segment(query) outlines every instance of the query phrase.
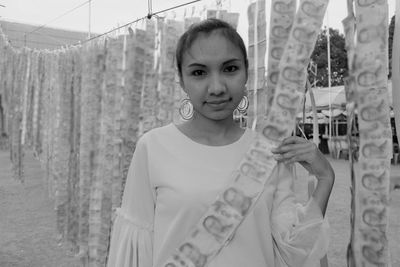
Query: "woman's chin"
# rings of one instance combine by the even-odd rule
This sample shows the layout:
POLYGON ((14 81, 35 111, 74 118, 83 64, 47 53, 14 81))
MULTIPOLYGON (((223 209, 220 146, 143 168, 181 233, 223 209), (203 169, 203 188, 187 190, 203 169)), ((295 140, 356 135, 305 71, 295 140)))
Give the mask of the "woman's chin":
POLYGON ((207 118, 211 120, 218 121, 233 120, 233 114, 231 112, 227 111, 221 111, 219 112, 214 112, 210 114, 208 114, 207 118))

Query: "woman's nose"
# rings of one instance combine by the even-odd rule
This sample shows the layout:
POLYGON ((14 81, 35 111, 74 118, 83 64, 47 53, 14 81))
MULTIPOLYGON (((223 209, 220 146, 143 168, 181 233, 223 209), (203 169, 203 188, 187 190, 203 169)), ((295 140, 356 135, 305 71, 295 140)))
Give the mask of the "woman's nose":
POLYGON ((218 74, 215 74, 211 76, 211 80, 209 84, 208 92, 211 94, 218 95, 225 93, 226 89, 225 83, 222 76, 218 74))

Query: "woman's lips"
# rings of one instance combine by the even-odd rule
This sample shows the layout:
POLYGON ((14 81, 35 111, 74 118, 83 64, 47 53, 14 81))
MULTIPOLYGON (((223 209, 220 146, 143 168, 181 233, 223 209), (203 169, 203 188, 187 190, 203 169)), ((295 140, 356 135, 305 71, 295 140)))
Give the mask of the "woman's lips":
POLYGON ((212 100, 206 101, 207 104, 216 105, 222 104, 230 101, 230 99, 224 99, 220 100, 212 100))
POLYGON ((206 104, 210 107, 214 109, 221 109, 225 108, 225 107, 228 103, 231 100, 227 99, 229 100, 219 100, 207 101, 206 104))

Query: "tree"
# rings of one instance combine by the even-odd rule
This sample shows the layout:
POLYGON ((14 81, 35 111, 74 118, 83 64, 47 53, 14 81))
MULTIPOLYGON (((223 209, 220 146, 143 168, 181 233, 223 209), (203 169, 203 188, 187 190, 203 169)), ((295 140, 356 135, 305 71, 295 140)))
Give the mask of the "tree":
MULTIPOLYGON (((330 48, 331 70, 331 86, 343 85, 343 78, 347 76, 348 70, 347 60, 347 56, 345 48, 345 39, 343 34, 340 34, 338 30, 330 28, 329 30, 330 36, 330 48)), ((316 44, 313 52, 311 58, 312 61, 317 64, 317 77, 309 73, 310 82, 313 83, 316 79, 316 86, 324 87, 328 87, 328 71, 327 48, 327 31, 325 28, 318 36, 316 44)))
MULTIPOLYGON (((338 30, 330 28, 329 33, 330 31, 331 65, 331 86, 343 85, 343 78, 348 75, 347 57, 345 47, 345 40, 344 35, 339 33, 338 30)), ((327 31, 325 28, 319 35, 313 52, 311 58, 312 61, 317 64, 317 75, 316 77, 309 72, 309 79, 312 84, 316 79, 316 86, 324 87, 328 87, 328 72, 327 49, 327 37, 326 35, 327 31)), ((388 78, 391 79, 392 59, 392 52, 393 38, 395 23, 395 16, 392 16, 389 26, 388 41, 388 46, 389 68, 388 78)))

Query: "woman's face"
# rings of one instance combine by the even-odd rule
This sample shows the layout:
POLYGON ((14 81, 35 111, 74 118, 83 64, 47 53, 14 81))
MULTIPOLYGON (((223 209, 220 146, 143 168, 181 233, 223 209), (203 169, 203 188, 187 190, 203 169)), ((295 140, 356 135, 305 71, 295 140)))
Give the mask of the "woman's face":
POLYGON ((182 68, 181 85, 183 89, 188 95, 193 105, 197 117, 208 120, 217 121, 232 119, 233 112, 241 100, 245 92, 245 84, 247 79, 244 55, 242 54, 240 49, 231 42, 217 30, 208 34, 200 33, 191 46, 184 54, 182 62, 182 68))

